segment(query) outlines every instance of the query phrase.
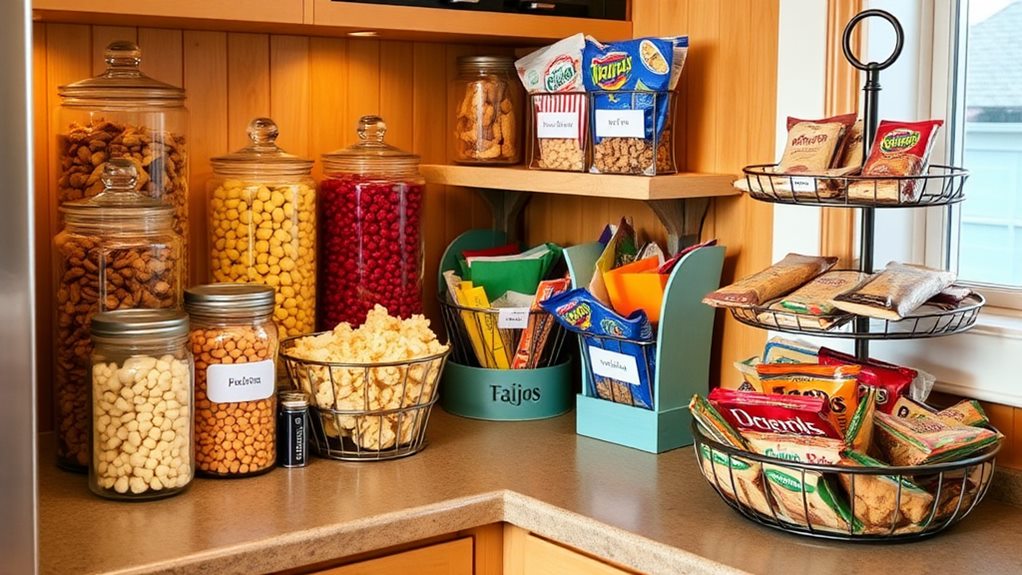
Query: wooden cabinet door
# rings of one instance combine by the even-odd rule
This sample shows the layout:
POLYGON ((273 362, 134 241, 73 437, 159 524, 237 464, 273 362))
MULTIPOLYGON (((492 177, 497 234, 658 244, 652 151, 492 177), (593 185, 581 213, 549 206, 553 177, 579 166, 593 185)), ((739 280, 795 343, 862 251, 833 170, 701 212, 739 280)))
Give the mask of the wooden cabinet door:
POLYGON ((473 575, 473 537, 466 537, 460 539, 351 564, 316 572, 315 575, 473 575))
POLYGON ((505 529, 504 566, 504 575, 631 575, 632 572, 618 568, 568 548, 535 536, 517 527, 509 526, 505 529))

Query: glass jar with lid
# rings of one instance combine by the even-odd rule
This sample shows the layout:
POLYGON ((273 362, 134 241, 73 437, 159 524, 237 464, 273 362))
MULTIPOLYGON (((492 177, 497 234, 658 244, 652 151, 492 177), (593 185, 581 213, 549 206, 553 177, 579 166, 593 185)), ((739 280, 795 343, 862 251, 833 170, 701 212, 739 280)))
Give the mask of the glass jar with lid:
POLYGON ((134 309, 98 313, 92 319, 91 330, 94 347, 91 370, 92 424, 91 430, 92 456, 88 483, 93 493, 106 498, 130 500, 156 499, 176 494, 186 488, 194 476, 193 451, 192 358, 186 346, 189 326, 188 316, 179 310, 145 310, 134 309))
POLYGON ((274 311, 274 289, 267 285, 239 283, 216 283, 192 287, 185 291, 185 308, 191 318, 189 345, 195 361, 195 464, 200 475, 215 477, 241 477, 259 474, 272 469, 276 462, 276 373, 275 362, 278 344, 277 328, 272 318, 274 311))
MULTIPOLYGON (((188 236, 188 160, 187 145, 188 113, 184 105, 185 93, 183 89, 150 78, 140 71, 141 51, 133 41, 114 41, 107 46, 105 54, 107 69, 98 76, 58 87, 60 105, 55 114, 57 185, 57 205, 97 195, 103 188, 101 180, 105 163, 111 158, 127 158, 134 162, 139 174, 139 187, 143 194, 163 201, 174 207, 174 230, 186 243, 188 236)), ((182 256, 187 256, 186 244, 182 256)))
POLYGON ((66 203, 59 208, 66 226, 54 239, 55 275, 54 393, 58 464, 71 470, 84 470, 88 463, 88 411, 90 355, 92 351, 90 324, 95 313, 106 311, 139 308, 157 309, 181 307, 181 241, 173 229, 173 207, 138 193, 136 164, 124 157, 105 162, 101 179, 105 189, 94 197, 66 203))
POLYGON ((521 121, 524 92, 514 67, 514 59, 508 56, 463 56, 458 59, 458 75, 454 81, 453 91, 455 102, 453 137, 453 157, 456 162, 475 164, 514 164, 520 162, 522 157, 521 121))
POLYGON ((379 116, 362 116, 358 126, 359 142, 348 148, 323 155, 324 177, 320 184, 319 209, 320 250, 318 322, 320 329, 331 329, 340 322, 361 325, 370 309, 379 304, 387 308, 391 315, 405 317, 422 312, 422 241, 420 216, 425 182, 418 170, 419 157, 385 144, 386 123, 379 116))
POLYGON ((230 154, 211 159, 214 176, 208 184, 210 201, 209 208, 210 273, 215 282, 251 282, 267 284, 276 290, 276 308, 273 316, 284 337, 309 333, 315 330, 316 280, 316 190, 311 174, 313 162, 287 153, 276 145, 278 126, 270 118, 256 118, 247 126, 251 145, 230 154))

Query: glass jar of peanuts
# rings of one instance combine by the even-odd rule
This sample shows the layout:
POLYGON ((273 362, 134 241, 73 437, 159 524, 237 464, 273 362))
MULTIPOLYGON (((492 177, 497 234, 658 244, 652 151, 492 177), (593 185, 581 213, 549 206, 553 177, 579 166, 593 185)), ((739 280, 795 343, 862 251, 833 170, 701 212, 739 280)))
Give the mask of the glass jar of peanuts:
POLYGON ((277 328, 272 318, 274 311, 274 289, 266 285, 237 283, 217 283, 193 287, 185 290, 185 308, 191 317, 190 348, 195 360, 196 381, 195 398, 196 467, 200 475, 214 477, 241 477, 259 474, 274 468, 276 461, 276 373, 275 362, 278 344, 277 328))
POLYGON ((524 92, 514 67, 514 59, 508 56, 463 56, 458 59, 458 75, 452 88, 456 98, 453 134, 453 158, 458 163, 481 164, 514 164, 521 161, 521 121, 524 92))
POLYGON ((209 182, 210 277, 217 282, 250 282, 267 284, 276 290, 276 306, 273 315, 283 337, 306 334, 315 331, 316 279, 316 229, 315 184, 311 176, 313 162, 284 152, 275 142, 278 135, 278 126, 270 118, 256 118, 247 126, 251 145, 231 154, 211 159, 214 176, 209 182))
MULTIPOLYGON (((104 189, 101 178, 106 162, 114 158, 127 158, 136 165, 141 193, 173 206, 173 226, 183 243, 182 257, 187 259, 189 166, 187 148, 188 112, 184 105, 186 92, 181 88, 158 81, 139 71, 143 54, 136 43, 129 41, 114 41, 105 50, 106 69, 100 75, 58 87, 60 106, 55 112, 56 193, 58 205, 94 196, 104 189)), ((182 267, 186 284, 189 270, 186 264, 182 267)))
POLYGON ((425 182, 418 171, 419 157, 385 144, 386 123, 379 116, 364 116, 359 120, 358 133, 359 143, 348 148, 323 155, 324 177, 320 184, 319 206, 320 214, 319 329, 333 329, 338 323, 346 322, 354 326, 360 326, 376 303, 386 307, 392 315, 405 318, 422 311, 422 240, 420 219, 425 182))
POLYGON ((173 207, 136 192, 138 174, 135 162, 120 157, 105 163, 101 179, 105 190, 91 198, 66 203, 59 208, 66 226, 54 239, 55 270, 53 376, 58 465, 69 470, 84 471, 89 463, 88 453, 90 357, 92 350, 90 323, 97 312, 141 308, 151 309, 178 308, 181 303, 182 248, 180 239, 173 231, 173 207))
POLYGON ((93 493, 106 498, 129 500, 157 499, 181 492, 193 479, 192 357, 186 346, 189 326, 188 317, 180 310, 135 310, 105 311, 94 316, 91 327, 94 350, 92 356, 92 458, 88 483, 93 493))

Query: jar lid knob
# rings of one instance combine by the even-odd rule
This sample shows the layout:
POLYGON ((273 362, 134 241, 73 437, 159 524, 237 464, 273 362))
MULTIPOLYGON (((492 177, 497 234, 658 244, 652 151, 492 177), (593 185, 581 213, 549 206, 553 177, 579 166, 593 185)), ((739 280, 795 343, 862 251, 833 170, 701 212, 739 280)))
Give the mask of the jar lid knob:
POLYGON ((387 129, 386 124, 380 116, 374 115, 365 115, 360 118, 357 130, 358 136, 361 140, 369 142, 375 142, 382 143, 387 129))
POLYGON ((141 51, 138 45, 134 42, 123 40, 112 42, 108 44, 105 52, 105 60, 110 68, 117 68, 121 69, 126 68, 137 69, 141 62, 141 51))
POLYGON ((106 190, 111 190, 135 192, 138 179, 138 173, 134 162, 126 158, 117 158, 109 160, 105 165, 101 180, 106 190))
POLYGON ((277 125, 272 119, 264 117, 260 117, 252 120, 249 124, 247 129, 247 133, 251 141, 258 146, 273 145, 279 134, 279 130, 277 125))

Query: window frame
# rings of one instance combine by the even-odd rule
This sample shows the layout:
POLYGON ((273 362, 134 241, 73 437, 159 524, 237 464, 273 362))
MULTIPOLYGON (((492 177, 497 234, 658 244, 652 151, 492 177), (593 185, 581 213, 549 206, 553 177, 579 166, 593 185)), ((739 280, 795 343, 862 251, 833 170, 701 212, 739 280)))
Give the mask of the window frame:
MULTIPOLYGON (((945 118, 945 125, 934 145, 930 162, 957 165, 963 164, 965 122, 958 120, 965 117, 965 65, 968 47, 968 17, 970 0, 937 0, 931 3, 925 3, 924 11, 923 33, 929 33, 931 40, 929 55, 924 49, 920 66, 920 75, 925 76, 928 70, 930 90, 928 102, 920 102, 920 110, 930 109, 930 117, 945 118)), ((959 266, 960 246, 961 206, 957 204, 952 206, 927 208, 916 238, 923 246, 923 260, 928 266, 956 270, 959 266)), ((991 307, 1018 311, 1022 310, 1022 289, 978 281, 961 281, 982 293, 991 307)), ((968 189, 968 181, 966 185, 965 201, 977 191, 968 189)), ((926 84, 921 76, 921 85, 926 84)))

